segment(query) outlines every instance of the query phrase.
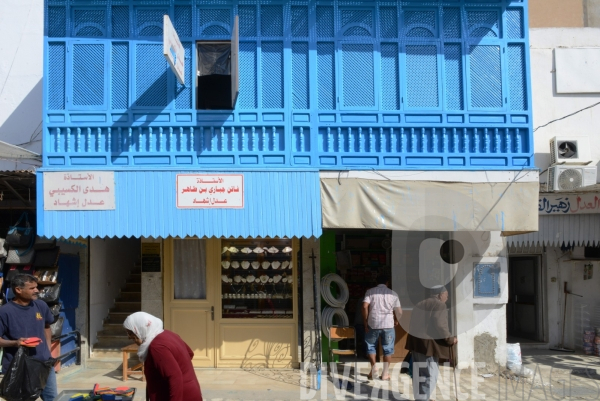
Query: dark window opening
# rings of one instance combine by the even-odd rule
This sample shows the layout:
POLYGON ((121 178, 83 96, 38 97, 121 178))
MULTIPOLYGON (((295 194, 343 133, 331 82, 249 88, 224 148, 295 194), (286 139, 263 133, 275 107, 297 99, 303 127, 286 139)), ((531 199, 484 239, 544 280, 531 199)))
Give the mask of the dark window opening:
POLYGON ((205 43, 199 42, 197 46, 198 51, 197 94, 197 109, 233 109, 231 86, 231 42, 219 43, 205 43))
POLYGON ((197 109, 210 110, 230 110, 234 109, 239 91, 239 61, 238 18, 236 15, 231 41, 197 42, 198 65, 197 66, 197 109))

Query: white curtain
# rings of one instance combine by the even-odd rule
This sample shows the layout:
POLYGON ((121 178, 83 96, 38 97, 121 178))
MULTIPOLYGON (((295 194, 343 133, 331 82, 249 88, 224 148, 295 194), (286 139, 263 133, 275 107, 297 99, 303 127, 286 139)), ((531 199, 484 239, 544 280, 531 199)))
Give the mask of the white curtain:
POLYGON ((174 287, 175 299, 206 299, 206 244, 205 240, 195 239, 174 239, 174 287))

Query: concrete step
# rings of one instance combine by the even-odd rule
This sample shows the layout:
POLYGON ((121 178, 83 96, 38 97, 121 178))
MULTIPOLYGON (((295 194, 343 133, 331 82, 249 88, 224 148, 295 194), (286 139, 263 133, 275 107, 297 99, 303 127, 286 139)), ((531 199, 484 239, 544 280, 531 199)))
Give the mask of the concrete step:
POLYGON ((141 292, 122 292, 117 300, 117 302, 140 302, 141 304, 141 292))
POLYGON ((126 337, 114 336, 102 336, 98 335, 98 342, 94 346, 94 353, 96 350, 111 351, 115 351, 119 352, 119 356, 121 353, 121 348, 133 344, 133 341, 126 337))
POLYGON ((124 287, 122 288, 122 292, 141 292, 141 282, 136 282, 138 283, 126 283, 124 287))
POLYGON ((106 323, 113 324, 122 324, 127 317, 132 313, 129 312, 111 312, 105 321, 105 325, 106 323))
POLYGON ((115 305, 112 309, 111 307, 110 313, 117 312, 127 312, 131 313, 136 312, 141 310, 141 302, 133 302, 117 301, 116 303, 115 301, 115 305))
POLYGON ((126 281, 128 283, 140 283, 141 281, 141 273, 137 273, 139 274, 130 274, 126 281))
POLYGON ((103 335, 109 335, 113 336, 115 335, 126 336, 125 332, 126 333, 125 329, 122 324, 118 324, 106 323, 103 326, 103 331, 102 329, 99 333, 98 331, 98 336, 103 335))

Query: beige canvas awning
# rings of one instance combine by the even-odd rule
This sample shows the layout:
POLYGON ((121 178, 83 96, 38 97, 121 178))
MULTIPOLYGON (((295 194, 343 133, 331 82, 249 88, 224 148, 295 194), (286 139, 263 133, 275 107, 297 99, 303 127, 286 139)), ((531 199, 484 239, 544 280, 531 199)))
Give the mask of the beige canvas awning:
POLYGON ((488 231, 529 232, 538 230, 538 204, 539 182, 517 182, 483 183, 377 180, 354 178, 340 180, 333 178, 321 178, 321 191, 323 228, 360 228, 417 231, 488 231))

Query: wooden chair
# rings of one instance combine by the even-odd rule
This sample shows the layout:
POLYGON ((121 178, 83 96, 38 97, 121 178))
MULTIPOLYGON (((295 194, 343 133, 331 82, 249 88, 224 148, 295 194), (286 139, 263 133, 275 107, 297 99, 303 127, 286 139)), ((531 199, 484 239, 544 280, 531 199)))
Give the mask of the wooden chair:
POLYGON ((128 362, 130 352, 131 353, 137 353, 139 348, 137 344, 131 344, 121 349, 122 353, 123 363, 123 381, 127 381, 128 375, 132 375, 141 374, 142 381, 145 381, 143 362, 136 365, 129 369, 128 362))
POLYGON ((358 369, 357 346, 355 328, 353 327, 335 326, 331 326, 329 333, 329 358, 328 362, 334 362, 334 355, 354 355, 355 365, 355 377, 358 381, 358 369), (332 349, 332 341, 338 342, 342 340, 354 340, 354 349, 332 349))

